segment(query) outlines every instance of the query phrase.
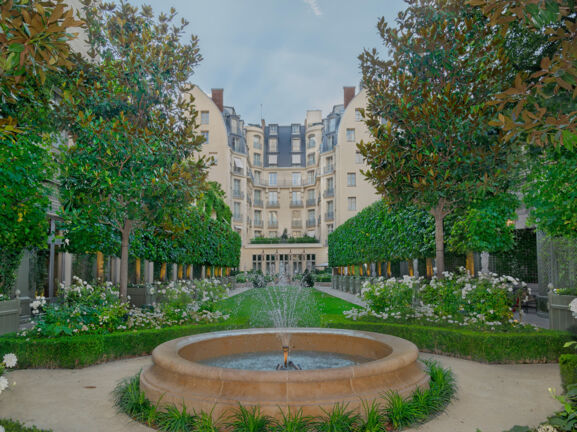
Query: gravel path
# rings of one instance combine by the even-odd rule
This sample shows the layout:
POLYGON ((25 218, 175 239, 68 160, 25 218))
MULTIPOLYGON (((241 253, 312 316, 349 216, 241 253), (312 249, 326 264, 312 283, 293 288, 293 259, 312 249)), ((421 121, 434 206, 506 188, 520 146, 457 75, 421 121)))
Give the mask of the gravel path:
MULTIPOLYGON (((14 387, 0 395, 0 417, 16 419, 43 428, 51 428, 55 432, 140 432, 153 430, 131 421, 127 416, 116 413, 112 403, 111 393, 118 381, 125 377, 132 376, 151 362, 150 357, 142 357, 73 370, 22 370, 9 372, 9 380, 17 382, 14 387)), ((425 432, 475 432, 478 427, 483 432, 500 432, 516 424, 537 425, 559 407, 548 393, 548 387, 560 387, 558 364, 530 365, 491 365, 423 353, 422 358, 433 358, 454 371, 458 385, 458 395, 446 412, 414 430, 425 432)))

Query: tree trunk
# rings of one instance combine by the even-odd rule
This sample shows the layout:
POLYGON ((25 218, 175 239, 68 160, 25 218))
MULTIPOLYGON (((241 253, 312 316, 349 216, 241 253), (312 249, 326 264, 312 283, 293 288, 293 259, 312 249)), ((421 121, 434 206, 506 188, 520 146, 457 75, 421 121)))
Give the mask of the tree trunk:
POLYGON ((121 233, 121 247, 120 280, 120 298, 123 302, 127 301, 128 268, 129 253, 129 240, 132 228, 132 224, 131 221, 125 221, 125 223, 121 233))
POLYGON ((475 276, 475 269, 474 254, 472 251, 468 251, 466 255, 466 268, 470 275, 473 277, 475 276))
POLYGON ((436 274, 438 278, 443 278, 443 272, 445 271, 444 254, 444 219, 447 213, 444 207, 444 200, 440 200, 436 207, 431 210, 431 214, 434 216, 435 222, 435 233, 436 255, 436 266, 437 270, 436 274))

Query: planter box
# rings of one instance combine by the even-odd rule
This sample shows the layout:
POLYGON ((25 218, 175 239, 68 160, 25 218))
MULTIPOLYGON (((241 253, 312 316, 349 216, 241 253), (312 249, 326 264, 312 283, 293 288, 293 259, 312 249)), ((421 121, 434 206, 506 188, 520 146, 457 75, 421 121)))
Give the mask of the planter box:
POLYGON ((549 319, 550 329, 557 330, 562 330, 564 331, 568 329, 572 326, 577 326, 577 321, 573 316, 568 306, 570 302, 577 297, 570 295, 560 295, 549 292, 548 296, 549 312, 549 319))
POLYGON ((149 294, 149 287, 144 285, 134 285, 128 287, 127 293, 130 298, 130 303, 136 307, 141 307, 145 305, 151 305, 157 301, 156 294, 149 294))
POLYGON ((0 303, 0 335, 3 334, 10 333, 18 331, 19 327, 20 319, 20 300, 15 298, 14 300, 2 301, 0 303))

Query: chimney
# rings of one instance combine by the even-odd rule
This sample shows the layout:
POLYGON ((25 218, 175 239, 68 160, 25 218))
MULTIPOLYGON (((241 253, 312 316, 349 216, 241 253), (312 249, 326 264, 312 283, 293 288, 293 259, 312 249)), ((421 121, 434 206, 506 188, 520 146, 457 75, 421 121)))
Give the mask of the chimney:
POLYGON ((213 101, 217 106, 222 113, 223 111, 223 89, 212 89, 212 99, 213 101))
POLYGON ((354 98, 355 94, 355 88, 354 86, 350 87, 345 86, 344 89, 344 108, 346 109, 351 100, 354 98))

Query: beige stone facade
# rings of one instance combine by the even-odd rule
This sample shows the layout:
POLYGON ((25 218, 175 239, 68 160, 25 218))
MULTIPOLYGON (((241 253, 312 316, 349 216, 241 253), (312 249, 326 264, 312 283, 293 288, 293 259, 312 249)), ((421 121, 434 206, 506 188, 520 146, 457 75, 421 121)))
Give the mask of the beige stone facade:
POLYGON ((355 87, 345 87, 343 103, 338 105, 324 118, 319 110, 307 111, 304 124, 281 125, 277 124, 245 124, 234 108, 223 105, 223 89, 213 89, 211 97, 195 86, 192 93, 198 114, 198 130, 205 136, 206 142, 203 147, 203 154, 214 159, 214 164, 209 171, 209 180, 219 182, 226 194, 226 200, 233 213, 232 225, 242 238, 240 270, 260 269, 264 272, 294 274, 308 268, 326 267, 328 260, 327 236, 336 227, 378 199, 375 189, 365 179, 361 172, 365 166, 355 144, 370 139, 369 133, 361 118, 359 110, 366 106, 367 96, 363 90, 355 94, 355 87), (254 243, 255 238, 285 238, 282 242, 270 244, 254 243), (317 242, 295 242, 300 237, 313 237, 317 242))

